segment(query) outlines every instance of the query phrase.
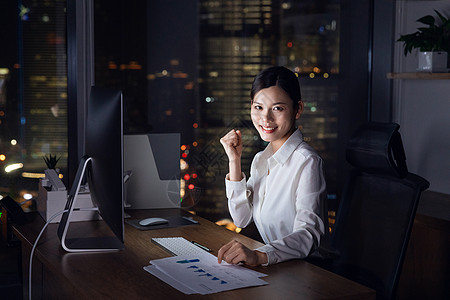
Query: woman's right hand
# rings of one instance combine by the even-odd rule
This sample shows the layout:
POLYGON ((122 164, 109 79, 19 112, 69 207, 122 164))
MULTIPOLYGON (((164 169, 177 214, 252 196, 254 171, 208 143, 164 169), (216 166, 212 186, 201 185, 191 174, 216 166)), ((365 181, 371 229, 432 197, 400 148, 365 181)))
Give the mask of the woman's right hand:
POLYGON ((239 161, 240 163, 240 159, 241 159, 243 146, 242 145, 242 135, 240 131, 239 130, 235 130, 233 129, 220 139, 220 142, 224 148, 230 162, 239 161))

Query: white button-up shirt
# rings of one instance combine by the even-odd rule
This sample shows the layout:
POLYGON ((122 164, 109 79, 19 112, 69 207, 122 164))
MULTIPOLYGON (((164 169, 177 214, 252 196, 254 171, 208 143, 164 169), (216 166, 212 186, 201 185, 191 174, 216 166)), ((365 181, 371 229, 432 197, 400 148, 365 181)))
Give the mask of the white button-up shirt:
POLYGON ((236 226, 244 228, 253 220, 266 245, 255 250, 268 254, 268 264, 272 264, 295 258, 304 258, 319 246, 321 235, 325 234, 324 218, 326 218, 325 212, 326 186, 322 169, 322 161, 314 149, 304 142, 302 133, 298 129, 288 139, 276 153, 273 153, 270 143, 263 152, 256 153, 251 166, 250 177, 247 182, 244 173, 241 181, 229 181, 227 174, 226 181, 226 192, 230 213, 236 226))

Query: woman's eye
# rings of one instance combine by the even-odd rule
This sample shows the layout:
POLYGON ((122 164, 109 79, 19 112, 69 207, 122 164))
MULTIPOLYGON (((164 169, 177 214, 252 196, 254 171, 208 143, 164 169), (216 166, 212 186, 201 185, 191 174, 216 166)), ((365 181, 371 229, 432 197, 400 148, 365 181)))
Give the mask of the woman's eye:
POLYGON ((256 105, 253 107, 257 110, 261 110, 263 108, 261 106, 257 105, 256 105))
POLYGON ((281 111, 284 109, 281 107, 274 107, 273 110, 276 111, 281 111))

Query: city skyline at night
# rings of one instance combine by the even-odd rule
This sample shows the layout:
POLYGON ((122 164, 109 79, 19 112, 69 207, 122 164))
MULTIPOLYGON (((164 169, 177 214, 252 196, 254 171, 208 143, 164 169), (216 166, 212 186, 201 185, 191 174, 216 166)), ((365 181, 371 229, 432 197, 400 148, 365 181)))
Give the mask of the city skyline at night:
MULTIPOLYGON (((95 85, 122 89, 124 95, 125 119, 125 133, 180 132, 183 149, 180 150, 183 195, 186 195, 186 206, 190 206, 200 214, 220 218, 228 215, 223 181, 227 168, 227 161, 219 141, 221 135, 233 128, 241 128, 246 145, 243 157, 243 171, 248 174, 253 155, 265 147, 266 143, 260 140, 250 120, 250 89, 253 78, 261 70, 272 65, 284 65, 298 74, 306 109, 297 125, 303 131, 306 141, 316 148, 325 161, 326 172, 330 195, 334 193, 336 127, 337 79, 339 72, 339 8, 335 0, 319 6, 310 1, 299 4, 293 1, 204 1, 181 3, 175 8, 169 3, 142 3, 140 8, 130 7, 124 2, 117 6, 111 6, 108 1, 95 1, 95 85), (183 18, 177 17, 181 12, 187 13, 183 18), (174 32, 183 27, 183 32, 174 32)), ((34 171, 41 171, 45 167, 39 165, 42 155, 49 152, 62 155, 61 165, 65 166, 67 157, 67 88, 63 24, 65 15, 61 13, 62 3, 54 0, 53 5, 42 10, 30 10, 29 16, 42 30, 42 35, 28 36, 28 31, 24 31, 24 85, 27 89, 23 99, 26 124, 22 126, 25 138, 18 140, 25 143, 27 157, 35 160, 34 171), (42 60, 47 54, 55 60, 43 68, 42 60), (49 12, 60 15, 53 28, 48 26, 53 17, 49 12), (33 47, 34 42, 43 46, 33 47)))

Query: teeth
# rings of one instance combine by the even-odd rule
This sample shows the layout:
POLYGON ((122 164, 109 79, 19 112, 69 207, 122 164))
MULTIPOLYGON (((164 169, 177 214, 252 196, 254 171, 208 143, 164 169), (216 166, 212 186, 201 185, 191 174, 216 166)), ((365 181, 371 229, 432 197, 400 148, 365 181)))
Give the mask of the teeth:
POLYGON ((275 128, 260 126, 265 130, 270 131, 275 129, 275 128))

